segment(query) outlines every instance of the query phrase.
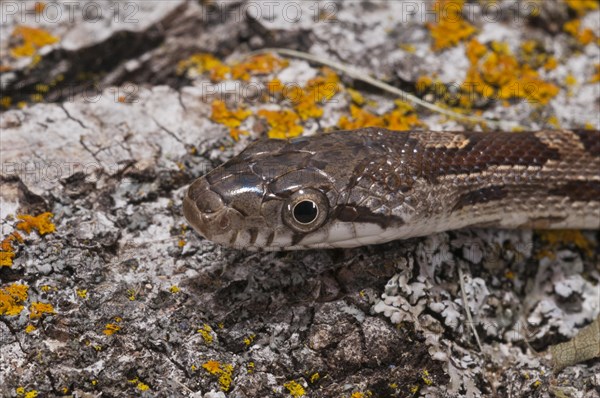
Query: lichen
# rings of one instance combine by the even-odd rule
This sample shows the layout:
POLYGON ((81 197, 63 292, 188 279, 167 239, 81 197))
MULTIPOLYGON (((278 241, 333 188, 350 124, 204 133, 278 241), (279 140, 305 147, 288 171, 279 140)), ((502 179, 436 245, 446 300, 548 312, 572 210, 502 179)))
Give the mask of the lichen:
POLYGON ((289 65, 289 61, 278 57, 271 53, 262 54, 251 57, 244 61, 234 65, 231 68, 231 75, 233 79, 239 80, 248 81, 252 75, 267 75, 278 71, 288 66, 289 65))
POLYGON ((214 338, 213 337, 213 330, 208 324, 204 324, 202 327, 197 330, 197 331, 202 337, 205 342, 205 343, 209 344, 213 342, 214 338))
POLYGON ((570 8, 576 12, 580 16, 584 16, 587 12, 598 9, 599 5, 598 0, 564 0, 568 6, 570 8))
POLYGON ((270 128, 267 134, 268 134, 269 138, 278 139, 285 139, 301 135, 303 131, 303 127, 298 124, 300 121, 300 117, 294 110, 288 109, 283 109, 276 111, 262 109, 257 112, 258 116, 265 118, 270 128))
MULTIPOLYGON (((537 71, 527 64, 521 64, 517 58, 512 54, 506 43, 492 42, 489 47, 482 44, 477 39, 472 39, 467 46, 466 54, 471 64, 467 72, 467 76, 461 87, 466 94, 461 97, 468 100, 473 97, 508 100, 520 98, 526 99, 531 103, 545 105, 558 94, 559 88, 555 85, 542 80, 537 71)), ((462 105, 470 105, 470 102, 463 102, 462 105)))
POLYGON ((441 0, 434 3, 434 8, 436 12, 436 23, 427 23, 426 25, 430 32, 433 41, 432 48, 437 51, 452 47, 474 35, 478 30, 462 17, 462 8, 464 4, 464 0, 441 0))
POLYGON ((313 118, 320 118, 323 114, 323 109, 317 105, 331 99, 334 95, 340 91, 339 76, 332 70, 328 68, 321 68, 321 75, 309 80, 300 92, 299 98, 294 101, 294 108, 302 120, 313 118))
POLYGON ((288 391, 290 395, 291 396, 295 398, 301 397, 305 395, 305 391, 302 385, 297 382, 293 380, 285 383, 284 382, 284 386, 288 391))
POLYGON ((121 326, 118 324, 123 320, 119 317, 115 317, 114 323, 107 323, 103 331, 103 334, 110 336, 121 330, 121 326))
POLYGON ((586 256, 592 258, 594 251, 594 247, 590 241, 585 237, 581 231, 577 230, 546 230, 538 232, 540 239, 546 244, 537 252, 537 258, 541 258, 546 257, 551 258, 555 258, 556 249, 562 246, 574 246, 583 252, 586 256))
POLYGON ((4 238, 0 244, 0 267, 5 266, 10 268, 13 264, 13 260, 15 256, 15 244, 24 242, 23 238, 18 232, 14 231, 4 238))
POLYGON ((24 307, 23 303, 27 300, 29 287, 25 285, 15 283, 2 288, 0 288, 0 315, 7 316, 13 316, 18 315, 22 311, 24 307))
POLYGON ((10 53, 14 58, 27 57, 32 56, 42 47, 56 43, 59 39, 45 30, 40 28, 36 28, 20 25, 21 26, 16 26, 11 35, 12 37, 20 40, 20 44, 18 46, 11 48, 10 53))
POLYGON ((341 129, 348 130, 366 127, 382 127, 394 130, 408 130, 419 126, 423 126, 412 106, 400 100, 395 100, 396 108, 389 112, 380 116, 374 114, 364 109, 353 104, 350 105, 350 117, 346 116, 342 116, 337 124, 341 129))
POLYGON ((17 219, 23 220, 16 225, 17 229, 24 231, 29 234, 32 230, 36 230, 40 235, 44 235, 55 231, 55 226, 50 220, 53 216, 53 214, 49 212, 45 212, 38 215, 39 216, 23 215, 24 214, 17 215, 17 219))
POLYGON ((589 44, 596 40, 597 36, 591 28, 581 28, 581 19, 574 19, 566 22, 563 26, 563 30, 577 40, 580 44, 585 45, 589 44))
POLYGON ((227 65, 224 64, 218 59, 211 54, 205 53, 197 53, 192 55, 188 58, 179 62, 177 66, 176 73, 181 75, 185 73, 190 77, 194 77, 208 72, 211 80, 214 81, 220 81, 226 79, 231 72, 231 68, 227 65))
POLYGON ((227 392, 231 387, 232 380, 232 376, 234 368, 232 364, 222 364, 219 362, 214 360, 210 360, 201 365, 205 370, 211 374, 219 377, 218 382, 221 390, 227 392))
POLYGON ((237 128, 242 124, 242 122, 246 119, 253 113, 251 111, 241 108, 237 108, 232 110, 228 109, 224 101, 218 100, 214 100, 212 104, 212 110, 211 119, 216 122, 224 125, 230 128, 230 134, 237 142, 240 134, 248 134, 237 128))
POLYGON ((30 311, 30 319, 37 319, 41 318, 45 314, 51 314, 49 315, 55 314, 55 311, 53 305, 49 303, 39 302, 32 302, 29 309, 30 311))

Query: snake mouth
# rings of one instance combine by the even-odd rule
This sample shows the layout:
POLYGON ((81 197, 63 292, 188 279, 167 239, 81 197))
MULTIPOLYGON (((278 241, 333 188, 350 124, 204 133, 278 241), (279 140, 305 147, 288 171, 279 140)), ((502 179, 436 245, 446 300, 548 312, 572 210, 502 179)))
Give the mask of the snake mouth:
POLYGON ((227 244, 230 239, 229 235, 235 236, 240 220, 239 214, 234 210, 226 206, 219 195, 210 189, 210 185, 204 178, 200 178, 193 183, 189 188, 183 202, 183 212, 184 216, 191 226, 202 236, 207 239, 220 243, 227 244))

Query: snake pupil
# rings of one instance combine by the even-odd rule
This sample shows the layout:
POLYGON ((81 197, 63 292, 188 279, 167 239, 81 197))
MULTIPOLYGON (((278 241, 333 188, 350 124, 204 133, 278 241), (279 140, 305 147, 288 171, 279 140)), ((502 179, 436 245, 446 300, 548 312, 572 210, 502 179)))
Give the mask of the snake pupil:
POLYGON ((305 200, 298 203, 294 206, 293 213, 294 218, 298 223, 306 224, 310 223, 316 219, 318 214, 318 209, 316 205, 313 201, 305 200))

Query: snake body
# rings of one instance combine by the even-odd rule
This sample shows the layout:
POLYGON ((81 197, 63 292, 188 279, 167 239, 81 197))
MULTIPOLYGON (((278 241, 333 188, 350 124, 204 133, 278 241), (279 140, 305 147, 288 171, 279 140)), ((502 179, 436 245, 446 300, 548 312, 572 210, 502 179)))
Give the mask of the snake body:
POLYGON ((192 183, 184 199, 183 209, 185 217, 199 234, 217 243, 239 248, 268 250, 349 247, 380 243, 467 227, 600 229, 600 130, 567 130, 523 132, 473 132, 391 131, 379 128, 365 128, 286 140, 262 140, 251 145, 237 156, 192 183))

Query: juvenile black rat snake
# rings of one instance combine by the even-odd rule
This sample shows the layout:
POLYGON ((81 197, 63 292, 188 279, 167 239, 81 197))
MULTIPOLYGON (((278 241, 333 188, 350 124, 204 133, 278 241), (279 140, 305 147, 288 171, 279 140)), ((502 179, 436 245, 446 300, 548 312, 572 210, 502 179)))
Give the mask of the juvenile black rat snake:
POLYGON ((184 200, 184 216, 199 234, 210 240, 223 245, 254 250, 285 250, 315 248, 353 247, 430 234, 464 227, 600 229, 600 131, 570 130, 523 132, 396 132, 375 127, 288 140, 262 140, 251 145, 236 157, 197 180, 191 185, 184 200))

